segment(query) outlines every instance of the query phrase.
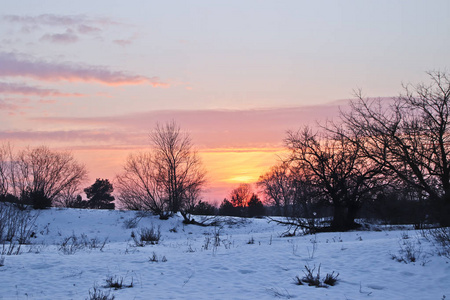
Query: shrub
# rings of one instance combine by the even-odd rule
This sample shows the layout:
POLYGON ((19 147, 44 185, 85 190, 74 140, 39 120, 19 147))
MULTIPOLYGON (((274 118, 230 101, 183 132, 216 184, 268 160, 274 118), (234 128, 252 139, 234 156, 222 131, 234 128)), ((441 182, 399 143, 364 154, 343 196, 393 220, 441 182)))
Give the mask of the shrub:
POLYGON ((426 255, 422 253, 422 249, 420 245, 420 242, 417 243, 411 240, 407 239, 406 240, 402 237, 399 243, 400 250, 399 248, 398 254, 391 254, 391 258, 399 262, 410 263, 414 263, 421 259, 423 260, 422 264, 424 265, 426 262, 426 255))
POLYGON ((128 285, 124 285, 123 282, 123 277, 112 276, 108 276, 105 281, 106 281, 106 288, 112 288, 116 290, 124 288, 129 288, 133 287, 133 279, 132 279, 130 284, 128 285))
POLYGON ((138 224, 140 219, 139 219, 135 217, 133 218, 127 219, 125 220, 123 225, 125 229, 132 229, 136 228, 138 224))
POLYGON ((78 250, 87 249, 91 250, 94 249, 98 249, 102 252, 107 242, 108 238, 105 238, 105 240, 101 241, 97 238, 89 239, 86 234, 81 234, 79 237, 74 234, 70 235, 72 236, 65 237, 59 245, 58 250, 62 252, 67 255, 75 254, 78 250))
POLYGON ((159 243, 161 236, 160 227, 159 225, 156 229, 154 225, 153 225, 149 228, 143 228, 138 232, 138 236, 137 237, 134 231, 132 231, 131 236, 132 237, 134 241, 136 246, 142 247, 148 244, 154 245, 159 243))
POLYGON ((74 234, 71 235, 71 236, 64 238, 62 242, 59 245, 59 246, 58 250, 67 255, 71 255, 78 251, 78 250, 83 249, 83 245, 80 239, 74 234))
POLYGON ((21 245, 30 243, 30 239, 35 236, 36 225, 34 225, 39 214, 29 210, 21 210, 16 205, 8 203, 0 203, 0 243, 2 247, 1 252, 2 255, 16 255, 20 254, 21 245))
POLYGON ((335 274, 334 270, 331 274, 327 273, 324 279, 320 279, 320 271, 321 265, 319 265, 316 275, 315 272, 315 267, 312 268, 308 266, 305 266, 305 270, 303 272, 305 276, 301 279, 298 275, 294 279, 295 284, 298 285, 309 284, 307 285, 312 286, 326 288, 329 286, 333 286, 337 283, 338 279, 339 273, 335 274))
POLYGON ((25 190, 24 192, 23 190, 21 197, 22 203, 26 204, 30 204, 32 205, 34 209, 44 209, 48 208, 52 206, 52 200, 45 195, 44 191, 39 190, 35 191, 29 190, 25 190))
POLYGON ((333 272, 330 274, 327 273, 325 278, 323 282, 328 285, 330 286, 334 286, 337 282, 338 281, 337 277, 339 276, 339 273, 335 275, 333 270, 333 272))
POLYGON ((443 256, 444 256, 450 259, 450 227, 446 227, 448 228, 438 228, 431 230, 430 229, 429 235, 431 236, 431 240, 437 249, 437 251, 438 255, 443 256))
POLYGON ((160 258, 159 259, 157 255, 154 251, 152 255, 149 259, 150 262, 159 262, 159 261, 163 262, 167 262, 167 258, 164 256, 163 256, 160 258))
POLYGON ((98 288, 99 287, 94 286, 92 290, 93 291, 89 290, 89 297, 86 299, 91 300, 114 300, 115 298, 115 296, 114 295, 110 295, 110 291, 105 292, 98 288))
POLYGON ((320 264, 316 275, 314 275, 315 267, 311 269, 309 266, 305 266, 305 270, 303 271, 305 275, 302 279, 303 282, 308 284, 310 286, 322 287, 321 281, 320 278, 320 264))

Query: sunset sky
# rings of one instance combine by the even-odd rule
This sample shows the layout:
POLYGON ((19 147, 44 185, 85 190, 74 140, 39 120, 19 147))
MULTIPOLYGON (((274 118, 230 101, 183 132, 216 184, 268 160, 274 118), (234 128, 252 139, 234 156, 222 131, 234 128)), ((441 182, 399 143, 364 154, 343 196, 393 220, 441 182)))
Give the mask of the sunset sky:
POLYGON ((148 135, 158 122, 162 123, 174 120, 191 135, 209 174, 208 192, 203 197, 209 201, 220 201, 240 182, 253 182, 272 165, 282 153, 286 130, 333 118, 359 88, 369 97, 394 97, 402 91, 402 83, 427 81, 426 70, 450 71, 450 1, 387 0, 383 1, 255 1, 30 1, 2 1, 0 16, 0 142, 9 141, 17 147, 28 145, 46 145, 52 148, 71 150, 80 162, 85 163, 89 171, 89 186, 97 178, 114 178, 129 153, 149 147, 148 135))

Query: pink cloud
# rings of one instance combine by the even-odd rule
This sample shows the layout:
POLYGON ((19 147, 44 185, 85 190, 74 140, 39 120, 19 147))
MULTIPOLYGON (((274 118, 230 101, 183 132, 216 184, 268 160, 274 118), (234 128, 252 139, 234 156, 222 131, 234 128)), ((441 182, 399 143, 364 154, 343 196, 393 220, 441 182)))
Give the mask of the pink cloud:
POLYGON ((23 114, 23 110, 28 109, 31 107, 25 105, 28 101, 28 99, 0 99, 0 111, 8 111, 8 114, 13 115, 17 115, 15 114, 19 113, 23 114), (22 102, 22 105, 17 104, 22 102))
POLYGON ((53 104, 58 102, 55 100, 46 100, 42 99, 38 101, 40 102, 38 103, 49 104, 53 104))
POLYGON ((0 82, 0 93, 5 94, 10 94, 31 95, 44 96, 67 97, 78 97, 85 96, 84 94, 76 93, 63 93, 53 89, 48 89, 31 86, 25 84, 11 83, 0 82))
POLYGON ((4 100, 0 99, 0 110, 4 110, 15 111, 19 109, 19 106, 15 104, 10 103, 4 100))
POLYGON ((125 39, 117 39, 119 40, 114 40, 113 43, 114 43, 121 46, 127 46, 132 44, 132 40, 128 39, 129 40, 125 39))
POLYGON ((128 74, 122 71, 112 71, 105 67, 99 66, 94 66, 66 63, 54 63, 41 60, 25 58, 12 53, 0 53, 0 77, 28 77, 39 80, 46 81, 58 81, 81 82, 95 82, 112 86, 121 85, 126 85, 149 84, 155 87, 167 87, 168 84, 160 81, 159 77, 147 77, 139 75, 128 74))
MULTIPOLYGON (((121 141, 130 143, 133 138, 132 133, 127 137, 123 133, 104 130, 83 130, 51 131, 28 130, 26 131, 0 131, 0 140, 12 140, 25 141, 33 143, 40 142, 38 143, 53 142, 69 142, 72 144, 76 144, 76 142, 96 142, 96 144, 103 142, 117 143, 121 141)), ((0 101, 0 109, 2 107, 0 101)))
POLYGON ((338 117, 340 105, 336 104, 304 107, 280 108, 252 110, 207 110, 185 111, 157 111, 107 117, 87 118, 36 118, 32 120, 44 124, 62 124, 75 127, 86 126, 90 128, 105 128, 117 134, 119 140, 145 145, 148 144, 148 134, 155 126, 156 122, 163 123, 174 119, 182 128, 190 133, 196 145, 202 148, 270 148, 282 146, 286 131, 290 129, 295 130, 304 125, 316 126, 318 121, 324 122, 329 119, 338 117))

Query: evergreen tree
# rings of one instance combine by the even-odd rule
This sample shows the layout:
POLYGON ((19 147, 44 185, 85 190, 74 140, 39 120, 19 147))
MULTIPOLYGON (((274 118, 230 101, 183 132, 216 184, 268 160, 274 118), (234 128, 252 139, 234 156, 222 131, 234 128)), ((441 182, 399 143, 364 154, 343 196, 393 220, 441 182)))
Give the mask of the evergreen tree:
POLYGON ((111 202, 115 199, 111 194, 114 190, 112 185, 108 179, 96 179, 95 183, 89 187, 84 189, 88 199, 88 207, 95 209, 114 209, 115 205, 111 202))
POLYGON ((263 204, 259 199, 257 195, 253 193, 248 203, 248 216, 251 217, 260 217, 264 215, 265 213, 265 209, 263 204))

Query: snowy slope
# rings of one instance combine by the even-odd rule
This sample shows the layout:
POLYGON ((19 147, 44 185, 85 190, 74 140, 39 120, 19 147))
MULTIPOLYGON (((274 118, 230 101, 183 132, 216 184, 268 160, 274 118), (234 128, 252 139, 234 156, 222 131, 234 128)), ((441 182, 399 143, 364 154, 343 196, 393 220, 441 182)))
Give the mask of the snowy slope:
POLYGON ((434 247, 417 232, 412 230, 357 231, 344 233, 323 233, 315 235, 283 238, 279 235, 286 229, 264 219, 251 219, 220 227, 184 226, 178 216, 164 222, 153 216, 142 217, 136 228, 125 228, 124 224, 136 216, 136 212, 65 209, 52 209, 41 212, 37 220, 36 235, 31 245, 23 246, 21 255, 4 256, 4 266, 0 267, 0 299, 87 299, 95 286, 106 293, 109 289, 104 287, 108 277, 122 278, 125 285, 133 283, 133 287, 109 292, 118 299, 343 299, 437 299, 450 298, 450 261, 444 257, 433 255, 434 247), (304 277, 304 265, 320 267, 322 276, 333 271, 339 273, 337 285, 323 288, 294 284, 294 277, 304 277), (104 249, 78 249, 72 254, 65 254, 59 249, 63 241, 73 235, 79 237, 83 235, 89 240, 96 239, 96 243, 100 244, 107 239, 104 249), (136 247, 130 233, 152 226, 160 226, 161 240, 159 244, 136 247), (399 249, 409 245, 417 251, 418 262, 406 264, 392 259, 392 255, 400 256, 399 249), (220 246, 214 246, 215 237, 220 241, 220 246), (154 255, 157 262, 149 261, 154 255))

